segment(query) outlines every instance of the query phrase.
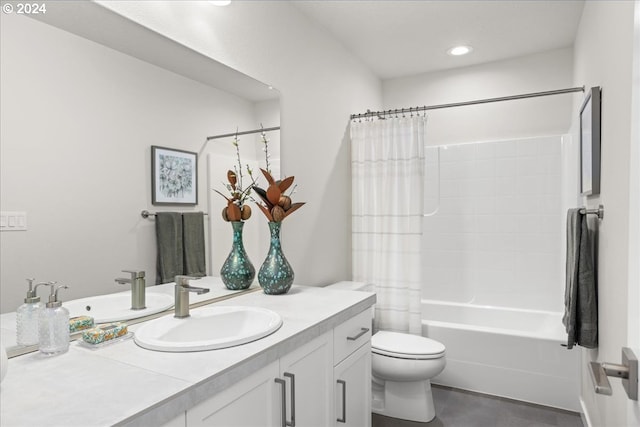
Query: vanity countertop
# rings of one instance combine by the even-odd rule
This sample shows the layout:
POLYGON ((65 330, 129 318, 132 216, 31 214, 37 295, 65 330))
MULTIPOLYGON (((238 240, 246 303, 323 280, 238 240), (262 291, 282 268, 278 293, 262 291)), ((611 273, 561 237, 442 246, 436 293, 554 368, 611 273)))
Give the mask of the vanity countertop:
MULTIPOLYGON (((283 325, 278 331, 262 339, 236 347, 210 351, 183 353, 170 353, 145 350, 130 339, 95 349, 87 348, 78 342, 72 342, 67 353, 47 358, 38 352, 10 359, 7 375, 0 385, 0 426, 85 426, 123 425, 140 426, 161 425, 202 401, 352 317, 375 304, 375 294, 366 292, 336 290, 313 287, 294 286, 286 295, 270 296, 258 291, 215 303, 217 305, 237 305, 263 307, 279 313, 283 319, 283 325)), ((134 332, 140 325, 132 325, 129 329, 134 332)))

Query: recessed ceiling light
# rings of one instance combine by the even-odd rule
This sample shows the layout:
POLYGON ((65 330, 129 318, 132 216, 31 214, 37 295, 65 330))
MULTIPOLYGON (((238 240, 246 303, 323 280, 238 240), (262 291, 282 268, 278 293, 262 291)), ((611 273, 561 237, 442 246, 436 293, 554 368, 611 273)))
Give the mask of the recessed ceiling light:
POLYGON ((470 46, 466 46, 462 45, 460 46, 456 46, 452 48, 447 51, 448 54, 454 56, 458 56, 465 55, 469 53, 473 50, 470 46))
POLYGON ((216 6, 226 6, 230 4, 231 2, 231 0, 222 0, 218 1, 210 1, 208 2, 216 6))

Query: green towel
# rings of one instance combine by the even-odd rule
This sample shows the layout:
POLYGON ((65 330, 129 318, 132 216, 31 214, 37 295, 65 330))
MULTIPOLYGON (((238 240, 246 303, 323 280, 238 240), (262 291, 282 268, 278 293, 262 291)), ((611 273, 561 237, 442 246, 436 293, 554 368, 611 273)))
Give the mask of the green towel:
POLYGON ((176 275, 182 275, 184 270, 183 247, 183 227, 182 214, 175 212, 157 212, 156 217, 157 259, 157 267, 156 284, 160 284, 173 282, 176 275))
POLYGON ((201 277, 206 275, 205 246, 204 229, 204 217, 202 212, 190 212, 182 214, 184 262, 184 274, 190 276, 201 277))
POLYGON ((567 348, 571 349, 575 344, 588 348, 598 348, 598 314, 597 291, 597 276, 595 258, 595 244, 597 222, 593 227, 589 227, 586 214, 581 213, 579 208, 568 210, 567 217, 567 247, 565 301, 565 312, 562 320, 567 333, 567 348))

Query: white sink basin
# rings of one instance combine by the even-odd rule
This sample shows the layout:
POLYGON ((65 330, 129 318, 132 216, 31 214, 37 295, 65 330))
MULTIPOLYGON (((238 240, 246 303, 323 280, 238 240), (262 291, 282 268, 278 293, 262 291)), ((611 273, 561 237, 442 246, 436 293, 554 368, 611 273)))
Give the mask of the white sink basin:
POLYGON ((173 295, 149 292, 146 293, 145 301, 147 308, 140 310, 131 310, 131 294, 127 292, 90 297, 63 302, 63 306, 69 310, 71 317, 83 315, 87 315, 94 318, 95 323, 103 323, 121 321, 133 319, 161 312, 175 305, 173 295))
POLYGON ((135 342, 141 347, 152 350, 171 352, 179 352, 202 351, 225 348, 240 345, 266 337, 276 331, 283 324, 280 315, 270 310, 256 307, 238 306, 215 306, 192 310, 188 318, 179 319, 172 316, 167 316, 150 321, 139 328, 134 334, 135 342))

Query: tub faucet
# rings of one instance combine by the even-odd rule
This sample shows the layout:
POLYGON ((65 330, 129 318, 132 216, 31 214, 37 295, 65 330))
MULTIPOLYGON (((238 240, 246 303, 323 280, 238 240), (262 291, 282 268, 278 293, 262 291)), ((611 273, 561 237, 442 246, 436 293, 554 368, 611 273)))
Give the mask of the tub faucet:
POLYGON ((131 284, 131 310, 141 310, 146 308, 145 295, 145 271, 125 270, 122 271, 126 273, 130 273, 131 278, 116 278, 115 281, 120 284, 131 284))
POLYGON ((194 287, 189 285, 189 280, 199 280, 199 277, 177 275, 175 278, 175 313, 174 317, 179 318, 186 318, 190 316, 189 311, 189 292, 196 292, 198 295, 210 292, 209 288, 194 287))

